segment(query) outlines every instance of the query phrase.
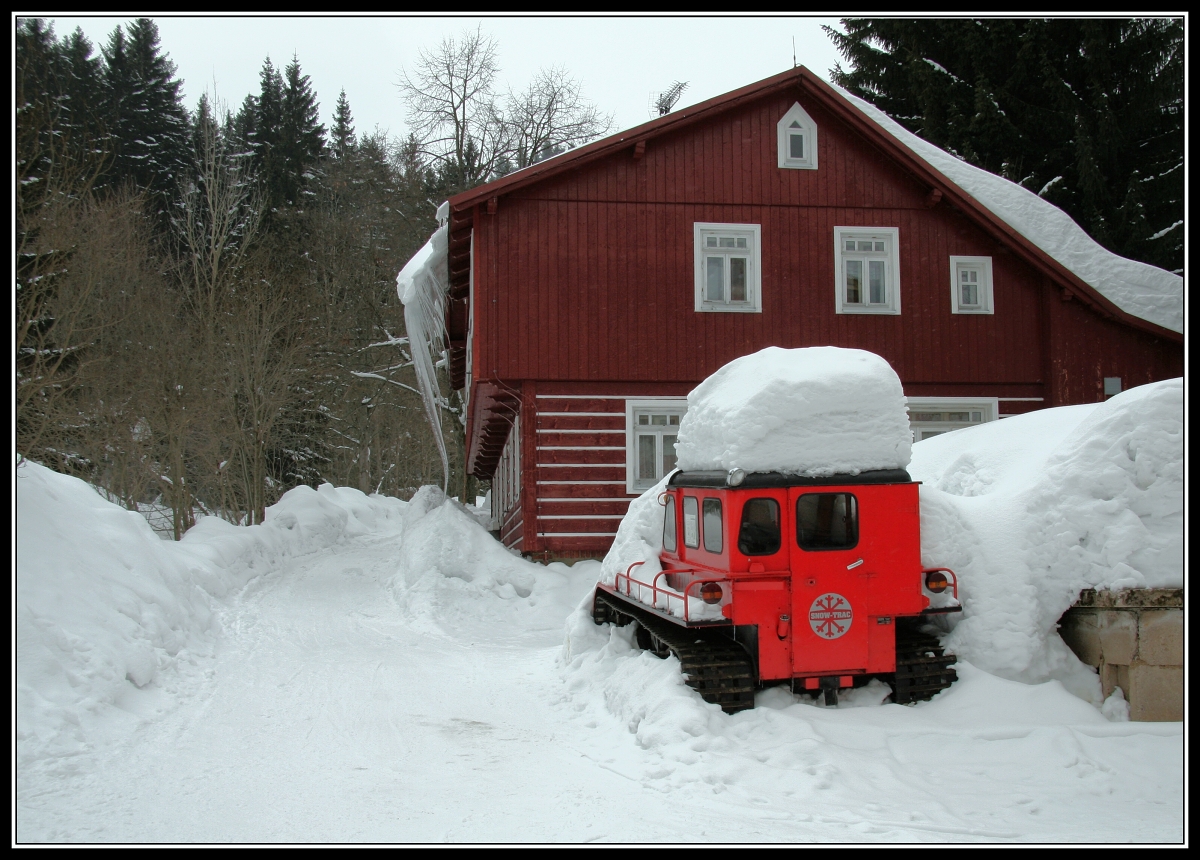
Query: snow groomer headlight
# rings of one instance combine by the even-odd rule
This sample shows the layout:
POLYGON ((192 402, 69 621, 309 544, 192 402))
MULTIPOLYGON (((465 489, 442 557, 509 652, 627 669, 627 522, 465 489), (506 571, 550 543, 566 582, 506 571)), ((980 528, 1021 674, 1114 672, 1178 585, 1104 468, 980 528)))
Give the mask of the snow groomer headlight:
POLYGON ((931 592, 935 594, 939 594, 945 591, 949 584, 946 576, 943 572, 936 570, 931 570, 926 573, 925 580, 925 587, 931 592))
POLYGON ((746 474, 744 470, 739 468, 734 468, 729 470, 727 477, 727 486, 734 487, 741 485, 745 478, 746 474))

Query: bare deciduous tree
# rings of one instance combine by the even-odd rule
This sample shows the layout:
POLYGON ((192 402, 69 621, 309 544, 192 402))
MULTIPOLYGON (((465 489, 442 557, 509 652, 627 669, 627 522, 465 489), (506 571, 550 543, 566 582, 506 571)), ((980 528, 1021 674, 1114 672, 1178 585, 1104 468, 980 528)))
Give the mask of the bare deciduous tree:
POLYGON ((612 128, 612 117, 603 115, 594 105, 582 98, 580 83, 571 77, 563 66, 540 70, 527 89, 518 94, 509 91, 505 118, 508 124, 513 158, 516 168, 523 168, 545 156, 578 146, 605 134, 612 128))
POLYGON ((422 142, 423 153, 432 160, 449 166, 467 189, 490 177, 509 149, 506 125, 500 115, 494 84, 498 70, 496 42, 478 29, 445 39, 432 51, 420 50, 412 76, 402 71, 399 85, 409 110, 408 123, 422 142))

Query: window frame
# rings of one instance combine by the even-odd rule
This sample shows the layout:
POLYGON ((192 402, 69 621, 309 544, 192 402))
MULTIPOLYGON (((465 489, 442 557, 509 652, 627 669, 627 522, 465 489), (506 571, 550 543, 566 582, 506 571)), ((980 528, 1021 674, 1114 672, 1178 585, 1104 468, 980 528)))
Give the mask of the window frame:
POLYGON ((951 307, 953 314, 981 315, 994 314, 993 295, 993 277, 992 258, 988 256, 972 256, 950 255, 951 307), (961 269, 975 269, 980 272, 979 293, 980 302, 978 307, 963 306, 960 301, 961 295, 959 289, 959 273, 961 269))
POLYGON ((945 432, 990 422, 998 420, 999 399, 995 397, 922 397, 906 397, 913 442, 922 441, 917 437, 921 431, 939 429, 941 425, 930 422, 916 422, 914 427, 913 413, 930 412, 981 412, 981 419, 978 423, 972 422, 947 422, 945 432))
MULTIPOLYGON (((761 266, 761 225, 707 222, 694 222, 694 311, 699 312, 738 313, 762 313, 761 266), (745 234, 749 245, 747 249, 748 269, 746 276, 747 299, 743 302, 721 301, 711 301, 705 298, 706 276, 706 258, 715 254, 705 252, 704 239, 711 234, 723 234, 728 235, 745 234)), ((727 259, 738 254, 720 253, 727 259)))
MULTIPOLYGON (((626 486, 628 494, 639 495, 656 484, 664 476, 661 475, 652 482, 643 485, 637 480, 638 448, 637 415, 642 412, 656 411, 680 415, 680 424, 687 410, 687 396, 669 396, 657 398, 626 399, 626 486)), ((662 432, 657 432, 660 441, 656 443, 656 466, 661 469, 662 461, 662 432)))
MULTIPOLYGON (((901 288, 899 258, 899 228, 893 227, 846 226, 834 226, 835 280, 835 305, 837 314, 868 314, 901 315, 901 288), (883 257, 858 258, 867 261, 881 259, 885 261, 885 287, 888 299, 882 303, 851 303, 846 300, 846 273, 847 253, 844 249, 845 241, 852 238, 858 240, 877 240, 881 238, 887 243, 884 251, 858 252, 853 253, 883 254, 883 257)), ((869 282, 863 285, 864 292, 869 292, 869 282)))
POLYGON ((797 101, 777 123, 777 147, 778 167, 782 169, 814 170, 818 169, 818 125, 797 101), (793 158, 790 153, 790 139, 792 122, 797 122, 805 137, 805 156, 801 158, 793 158))

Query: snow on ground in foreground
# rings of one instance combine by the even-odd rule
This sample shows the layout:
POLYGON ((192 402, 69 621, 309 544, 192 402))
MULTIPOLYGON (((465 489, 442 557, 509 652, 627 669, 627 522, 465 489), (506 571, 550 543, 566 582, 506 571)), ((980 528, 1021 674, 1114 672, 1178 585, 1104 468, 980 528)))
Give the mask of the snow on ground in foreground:
POLYGON ((748 472, 775 471, 799 475, 855 474, 869 470, 906 468, 910 457, 911 437, 901 382, 885 359, 869 351, 831 347, 788 349, 770 347, 727 363, 688 394, 688 411, 681 423, 676 450, 679 468, 685 471, 742 469, 748 472))
MULTIPOLYGON (((836 708, 775 688, 759 693, 754 710, 729 716, 685 686, 677 662, 634 649, 630 630, 595 626, 586 612, 600 564, 536 565, 513 556, 485 533, 476 513, 425 487, 410 503, 328 486, 291 490, 257 527, 205 518, 178 543, 161 541, 139 516, 105 502, 87 485, 29 462, 17 468, 16 663, 16 839, 53 842, 625 841, 640 842, 1177 842, 1183 838, 1182 725, 1112 721, 1047 671, 1049 638, 1019 645, 1013 631, 1037 630, 1069 584, 1141 576, 1150 584, 1183 577, 1168 524, 1178 521, 1178 384, 1164 383, 1128 392, 1099 406, 1055 410, 918 443, 910 468, 925 480, 927 550, 960 570, 967 611, 949 638, 960 653, 959 682, 930 702, 909 706, 882 704, 888 690, 878 683, 846 694, 836 708), (1030 525, 1052 530, 1041 550, 1065 547, 1054 564, 1031 550, 1030 525), (1037 610, 1006 617, 1021 599, 1037 610)), ((624 544, 652 552, 662 533, 647 494, 623 525, 624 544)))

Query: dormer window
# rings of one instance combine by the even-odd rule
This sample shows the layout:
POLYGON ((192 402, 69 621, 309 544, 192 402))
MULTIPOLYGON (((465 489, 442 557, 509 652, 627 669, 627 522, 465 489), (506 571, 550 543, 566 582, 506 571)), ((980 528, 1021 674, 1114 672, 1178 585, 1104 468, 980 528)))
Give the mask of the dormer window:
POLYGON ((778 147, 778 167, 790 169, 817 169, 817 125, 799 103, 795 103, 779 122, 777 127, 778 147))

